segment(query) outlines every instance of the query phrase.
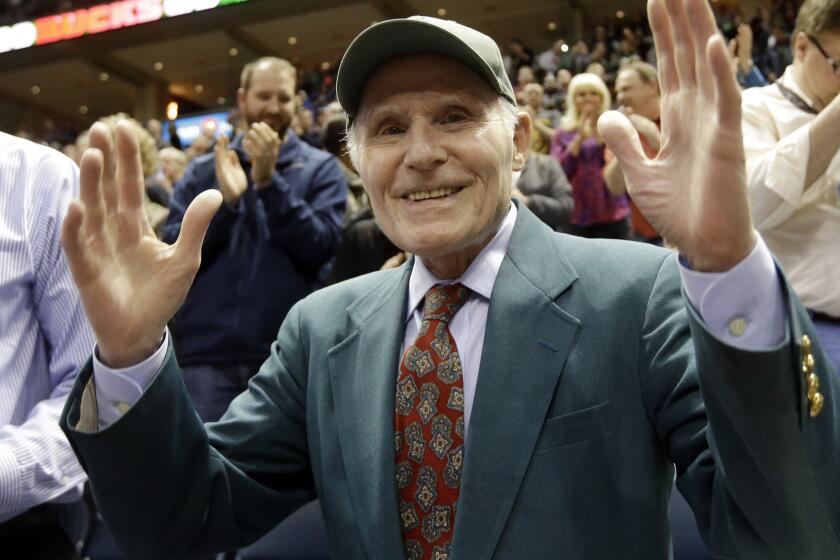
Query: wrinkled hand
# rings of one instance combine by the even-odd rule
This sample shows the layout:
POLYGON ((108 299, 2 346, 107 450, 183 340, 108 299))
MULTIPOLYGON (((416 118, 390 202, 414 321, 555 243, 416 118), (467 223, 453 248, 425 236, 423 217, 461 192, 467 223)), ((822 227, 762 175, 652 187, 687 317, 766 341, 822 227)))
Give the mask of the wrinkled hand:
POLYGON ((176 243, 170 246, 157 239, 148 222, 143 205, 145 194, 139 147, 130 125, 122 121, 116 128, 116 151, 107 127, 97 123, 90 130, 90 147, 81 159, 81 199, 71 201, 62 229, 62 244, 66 252, 70 269, 97 339, 100 359, 110 367, 124 367, 138 363, 148 357, 158 348, 166 325, 183 301, 200 264, 202 242, 210 221, 223 199, 216 190, 204 191, 190 205, 183 219, 180 235, 176 243))
POLYGON ((243 147, 252 164, 251 176, 257 188, 268 186, 274 171, 282 142, 277 132, 267 124, 262 122, 255 122, 248 130, 243 140, 243 147))
POLYGON ((605 113, 599 121, 599 127, 609 147, 619 159, 629 192, 637 206, 662 236, 670 240, 697 271, 725 272, 749 255, 756 243, 748 206, 744 152, 741 129, 740 91, 729 66, 729 60, 723 39, 717 33, 714 18, 706 0, 648 0, 648 14, 656 45, 661 91, 661 149, 655 158, 649 159, 644 155, 637 131, 627 117, 616 111, 605 113))
POLYGON ((241 197, 247 188, 247 177, 243 169, 235 151, 229 149, 229 141, 226 136, 220 135, 214 149, 215 172, 217 180, 225 202, 231 206, 236 206, 241 197))

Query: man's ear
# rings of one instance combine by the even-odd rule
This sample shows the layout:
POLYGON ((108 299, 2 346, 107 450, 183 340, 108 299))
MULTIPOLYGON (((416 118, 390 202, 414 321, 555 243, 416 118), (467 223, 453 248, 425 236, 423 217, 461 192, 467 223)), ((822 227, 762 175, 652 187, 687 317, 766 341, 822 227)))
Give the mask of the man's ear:
POLYGON ((794 38, 792 44, 792 52, 794 60, 802 61, 804 59, 806 51, 808 47, 809 41, 805 32, 799 31, 794 38))
POLYGON ((517 124, 514 131, 514 145, 515 149, 513 161, 513 171, 521 171, 524 167, 527 153, 530 149, 532 128, 530 115, 523 111, 517 113, 517 124))
POLYGON ((246 91, 242 88, 237 89, 237 102, 238 108, 244 115, 244 111, 246 96, 246 91))

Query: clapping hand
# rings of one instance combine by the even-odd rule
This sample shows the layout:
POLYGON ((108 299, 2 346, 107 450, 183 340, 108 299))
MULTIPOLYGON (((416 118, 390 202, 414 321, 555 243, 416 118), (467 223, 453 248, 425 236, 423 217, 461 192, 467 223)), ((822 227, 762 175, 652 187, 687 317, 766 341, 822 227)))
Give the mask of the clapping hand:
POLYGON ((159 346, 166 324, 182 304, 200 264, 202 243, 211 219, 223 199, 216 189, 207 190, 194 199, 184 215, 179 238, 172 246, 157 240, 148 222, 143 205, 145 194, 139 147, 129 124, 122 122, 117 125, 115 143, 105 125, 95 123, 90 132, 90 147, 81 159, 81 197, 71 202, 62 228, 62 242, 74 280, 97 338, 100 360, 112 367, 124 367, 138 363, 152 354, 159 346))
POLYGON ((741 129, 740 91, 732 73, 724 39, 717 33, 713 15, 706 0, 648 0, 648 12, 656 46, 661 92, 661 148, 656 158, 648 159, 644 154, 637 131, 627 117, 616 111, 606 112, 599 120, 599 128, 608 145, 620 162, 629 193, 640 210, 662 236, 670 240, 696 271, 725 272, 749 255, 756 243, 748 206, 744 152, 741 129))
POLYGON ((243 141, 243 148, 251 161, 251 175, 255 185, 259 188, 267 186, 271 179, 281 147, 282 142, 278 133, 268 124, 261 122, 257 122, 252 125, 245 135, 243 141))
POLYGON ((233 208, 247 189, 247 177, 235 151, 229 149, 229 139, 221 134, 214 148, 214 157, 216 178, 225 202, 233 208))
POLYGON ((581 115, 579 130, 583 140, 594 136, 596 132, 596 123, 594 110, 590 107, 585 107, 581 115))

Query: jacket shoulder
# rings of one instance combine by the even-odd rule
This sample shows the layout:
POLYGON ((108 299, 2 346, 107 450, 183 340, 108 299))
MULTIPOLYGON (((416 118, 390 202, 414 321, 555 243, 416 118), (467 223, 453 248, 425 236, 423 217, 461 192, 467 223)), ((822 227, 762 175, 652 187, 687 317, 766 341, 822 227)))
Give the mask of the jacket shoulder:
POLYGON ((669 283, 674 294, 679 294, 680 280, 676 252, 652 245, 638 242, 606 239, 586 239, 559 233, 554 237, 559 253, 566 257, 579 276, 579 282, 588 289, 596 288, 595 292, 603 296, 628 297, 644 302, 657 281, 669 283))
POLYGON ((628 270, 631 274, 647 272, 652 268, 656 271, 665 259, 676 256, 676 252, 650 244, 631 241, 607 239, 588 239, 561 233, 556 233, 554 239, 560 252, 568 258, 579 273, 594 271, 600 274, 616 273, 621 270, 628 270))

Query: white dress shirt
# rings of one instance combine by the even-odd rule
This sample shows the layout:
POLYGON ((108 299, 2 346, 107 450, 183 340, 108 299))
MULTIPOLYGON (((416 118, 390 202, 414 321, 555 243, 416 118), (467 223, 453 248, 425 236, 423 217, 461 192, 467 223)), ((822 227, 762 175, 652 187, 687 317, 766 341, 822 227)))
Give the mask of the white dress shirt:
POLYGON ((71 160, 53 149, 0 133, 0 522, 47 501, 71 501, 80 497, 85 475, 58 424, 60 413, 80 367, 85 362, 94 343, 94 337, 83 310, 60 245, 61 224, 70 200, 79 194, 79 170, 71 160))
MULTIPOLYGON (((777 257, 794 289, 806 307, 840 318, 840 170, 840 153, 835 155, 824 174, 811 185, 805 185, 810 147, 810 124, 816 116, 797 107, 783 95, 776 85, 744 90, 742 97, 742 121, 751 209, 756 228, 761 232, 771 252, 777 257)), ((782 85, 800 97, 809 105, 814 105, 794 81, 793 68, 789 66, 780 80, 782 85)))
MULTIPOLYGON (((760 237, 754 251, 740 263, 725 273, 700 273, 680 266, 683 285, 690 301, 707 323, 712 333, 728 344, 746 350, 770 349, 784 339, 786 313, 781 289, 772 257, 760 237)), ((410 278, 405 333, 401 353, 414 341, 423 317, 422 301, 428 289, 439 283, 461 283, 474 292, 451 320, 449 326, 461 359, 465 401, 465 441, 467 436, 472 406, 476 388, 491 292, 509 243, 517 213, 516 206, 512 204, 499 230, 459 278, 444 282, 438 280, 418 258, 415 262, 410 278)), ((131 367, 117 370, 106 367, 94 354, 94 371, 100 430, 108 426, 129 410, 155 378, 163 363, 169 343, 168 332, 158 351, 142 363, 131 367)), ((394 374, 395 385, 400 372, 398 367, 394 374)))

